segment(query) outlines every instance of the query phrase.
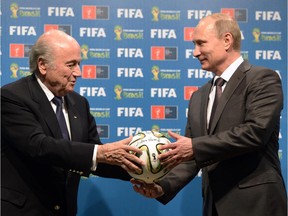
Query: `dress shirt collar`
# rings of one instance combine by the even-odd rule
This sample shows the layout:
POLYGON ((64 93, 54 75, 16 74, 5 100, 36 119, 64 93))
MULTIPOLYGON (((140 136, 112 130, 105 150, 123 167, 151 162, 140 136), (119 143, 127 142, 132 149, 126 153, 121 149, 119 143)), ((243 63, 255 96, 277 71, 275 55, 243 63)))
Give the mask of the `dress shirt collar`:
POLYGON ((37 79, 37 81, 47 97, 50 102, 54 97, 55 97, 53 93, 43 84, 39 77, 35 74, 35 75, 37 79))
MULTIPOLYGON (((226 70, 222 73, 221 78, 223 78, 226 82, 227 83, 237 69, 244 60, 241 55, 240 57, 235 60, 226 70)), ((215 76, 214 80, 213 78, 213 85, 214 83, 214 82, 218 76, 215 76)))

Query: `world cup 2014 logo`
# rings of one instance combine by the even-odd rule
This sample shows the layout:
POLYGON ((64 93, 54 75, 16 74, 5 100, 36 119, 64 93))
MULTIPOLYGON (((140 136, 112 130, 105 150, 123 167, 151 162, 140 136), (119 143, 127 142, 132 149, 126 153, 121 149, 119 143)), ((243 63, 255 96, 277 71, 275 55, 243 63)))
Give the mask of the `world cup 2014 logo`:
POLYGON ((11 18, 16 18, 14 19, 18 18, 18 15, 17 15, 19 8, 18 4, 14 3, 13 2, 10 6, 10 10, 12 14, 11 13, 11 18))
POLYGON ((121 36, 123 29, 122 31, 122 26, 118 25, 114 27, 114 31, 115 35, 116 35, 115 40, 122 40, 121 36))
POLYGON ((159 21, 159 8, 157 6, 153 6, 155 7, 152 7, 151 11, 152 17, 153 15, 152 21, 157 22, 159 21))
POLYGON ((114 91, 116 95, 115 99, 117 100, 121 100, 122 99, 122 95, 121 97, 122 90, 123 90, 121 85, 116 85, 115 84, 114 91))
POLYGON ((18 64, 14 63, 13 62, 10 66, 10 70, 12 74, 11 77, 12 78, 18 78, 17 71, 18 73, 19 68, 18 64))
POLYGON ((260 38, 261 33, 259 28, 254 28, 252 32, 252 34, 254 38, 253 42, 259 43, 260 41, 259 37, 260 38))
POLYGON ((88 45, 84 44, 81 46, 81 51, 82 59, 88 59, 88 55, 89 49, 88 45))
POLYGON ((159 74, 159 72, 160 70, 158 66, 153 66, 151 70, 151 72, 153 75, 153 76, 152 80, 159 80, 159 76, 158 78, 159 74))

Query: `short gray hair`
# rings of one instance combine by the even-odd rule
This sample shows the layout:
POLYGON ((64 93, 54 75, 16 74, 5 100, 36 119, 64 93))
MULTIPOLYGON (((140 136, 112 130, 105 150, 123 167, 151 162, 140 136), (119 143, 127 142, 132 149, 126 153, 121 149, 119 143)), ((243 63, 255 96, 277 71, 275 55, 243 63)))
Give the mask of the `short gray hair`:
POLYGON ((38 68, 38 60, 39 58, 43 58, 48 63, 52 63, 54 59, 53 54, 53 47, 51 43, 49 43, 45 40, 38 40, 34 45, 31 50, 30 52, 29 59, 30 72, 33 73, 38 73, 39 69, 38 68))

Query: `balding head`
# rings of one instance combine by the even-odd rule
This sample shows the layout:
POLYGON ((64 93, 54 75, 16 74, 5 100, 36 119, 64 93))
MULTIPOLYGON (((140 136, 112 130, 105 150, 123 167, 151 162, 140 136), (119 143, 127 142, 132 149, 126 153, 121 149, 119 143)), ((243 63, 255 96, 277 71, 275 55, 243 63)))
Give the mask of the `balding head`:
POLYGON ((30 66, 30 70, 33 74, 34 73, 38 71, 38 65, 37 67, 38 59, 42 58, 46 60, 47 62, 52 63, 54 60, 55 54, 60 49, 66 46, 71 46, 71 44, 79 45, 77 41, 72 37, 64 32, 59 30, 51 30, 47 32, 46 32, 40 36, 32 48, 30 54, 29 62, 30 66))

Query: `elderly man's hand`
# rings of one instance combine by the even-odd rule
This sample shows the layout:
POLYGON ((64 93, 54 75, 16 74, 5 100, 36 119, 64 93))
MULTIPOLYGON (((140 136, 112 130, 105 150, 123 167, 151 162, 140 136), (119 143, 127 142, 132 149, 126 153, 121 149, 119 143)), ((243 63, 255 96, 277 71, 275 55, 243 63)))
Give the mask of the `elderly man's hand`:
POLYGON ((142 154, 142 152, 139 148, 133 147, 128 145, 129 143, 132 139, 132 137, 130 137, 119 141, 98 146, 97 157, 97 162, 99 163, 103 163, 120 166, 128 172, 136 173, 141 173, 141 168, 144 164, 144 162, 135 155, 138 154, 142 154))

